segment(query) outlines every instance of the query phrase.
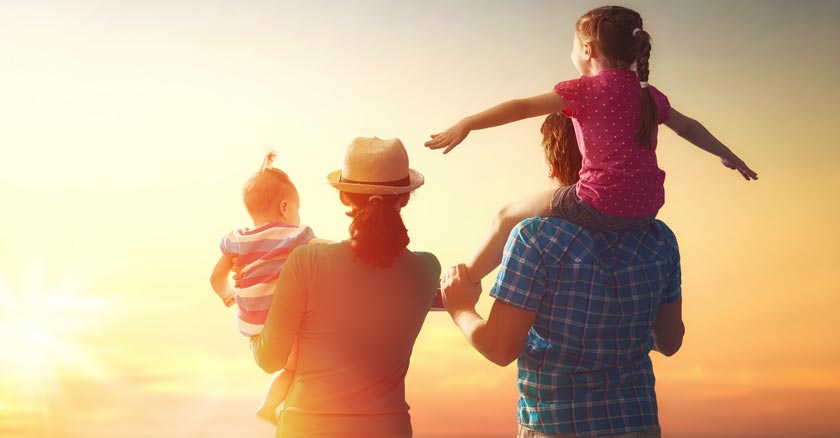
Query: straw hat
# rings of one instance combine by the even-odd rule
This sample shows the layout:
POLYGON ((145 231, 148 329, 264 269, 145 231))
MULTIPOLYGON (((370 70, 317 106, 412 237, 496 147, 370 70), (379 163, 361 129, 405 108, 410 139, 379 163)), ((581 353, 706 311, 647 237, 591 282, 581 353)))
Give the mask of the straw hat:
POLYGON ((397 138, 387 139, 358 137, 347 148, 342 169, 329 173, 327 177, 328 183, 340 191, 365 194, 399 194, 413 191, 424 183, 424 176, 419 172, 408 167, 409 163, 407 152, 401 141, 397 138))

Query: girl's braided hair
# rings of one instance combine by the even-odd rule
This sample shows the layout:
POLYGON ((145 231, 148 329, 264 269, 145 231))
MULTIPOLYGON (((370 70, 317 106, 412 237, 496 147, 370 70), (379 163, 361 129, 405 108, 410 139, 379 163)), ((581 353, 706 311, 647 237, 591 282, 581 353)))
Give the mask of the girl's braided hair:
MULTIPOLYGON (((642 18, 636 11, 620 6, 604 6, 592 10, 581 16, 575 26, 579 39, 593 43, 602 55, 610 68, 630 68, 635 62, 638 79, 647 84, 650 71, 649 62, 651 47, 649 34, 644 30, 642 18)), ((649 147, 653 144, 651 137, 658 117, 656 105, 648 87, 642 87, 640 105, 641 111, 640 122, 634 137, 639 144, 649 147)))

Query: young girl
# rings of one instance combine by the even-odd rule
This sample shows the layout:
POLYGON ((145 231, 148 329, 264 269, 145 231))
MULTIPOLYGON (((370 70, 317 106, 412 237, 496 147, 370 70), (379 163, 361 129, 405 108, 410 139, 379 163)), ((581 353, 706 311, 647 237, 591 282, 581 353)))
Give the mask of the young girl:
POLYGON ((650 35, 643 29, 642 19, 637 12, 620 6, 605 6, 588 11, 577 22, 571 57, 573 63, 582 76, 578 79, 558 83, 552 92, 528 98, 508 101, 463 119, 445 131, 432 135, 426 146, 447 153, 464 140, 470 131, 497 126, 523 119, 561 111, 573 120, 575 133, 582 156, 581 180, 569 186, 534 195, 502 208, 494 221, 493 228, 479 250, 467 264, 467 271, 471 281, 478 281, 499 264, 507 236, 515 224, 528 217, 554 215, 588 228, 604 231, 621 231, 643 226, 651 222, 664 202, 664 172, 658 168, 655 152, 658 124, 663 123, 692 144, 719 157, 724 166, 737 170, 746 180, 757 179, 757 174, 698 122, 671 108, 665 95, 649 84, 650 35))
MULTIPOLYGON (((259 172, 255 173, 246 184, 243 193, 244 202, 254 225, 253 229, 234 229, 221 238, 222 254, 211 275, 211 285, 227 307, 237 304, 236 320, 239 331, 245 336, 251 337, 260 334, 269 308, 279 274, 289 253, 298 246, 310 243, 325 243, 330 241, 315 238, 311 227, 300 225, 299 210, 300 203, 296 188, 285 172, 271 166, 276 154, 272 152, 266 156, 259 172), (235 287, 230 286, 228 278, 232 271, 237 271, 235 287)), ((285 399, 294 374, 297 352, 294 348, 286 367, 275 374, 262 404, 256 413, 258 417, 271 423, 276 424, 278 407, 285 399)))

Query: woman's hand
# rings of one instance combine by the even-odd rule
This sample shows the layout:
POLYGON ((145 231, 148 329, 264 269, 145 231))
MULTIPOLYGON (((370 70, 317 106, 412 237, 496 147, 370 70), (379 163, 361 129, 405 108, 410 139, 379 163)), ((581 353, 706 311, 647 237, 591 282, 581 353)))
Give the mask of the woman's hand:
POLYGON ((440 133, 431 135, 431 140, 425 142, 425 146, 433 150, 443 148, 445 148, 443 153, 446 154, 463 141, 470 131, 462 120, 448 129, 440 133))
POLYGON ((460 264, 456 267, 451 267, 445 275, 442 281, 441 290, 444 304, 448 312, 453 316, 460 311, 465 310, 474 310, 481 293, 481 284, 471 282, 467 274, 466 265, 460 264))

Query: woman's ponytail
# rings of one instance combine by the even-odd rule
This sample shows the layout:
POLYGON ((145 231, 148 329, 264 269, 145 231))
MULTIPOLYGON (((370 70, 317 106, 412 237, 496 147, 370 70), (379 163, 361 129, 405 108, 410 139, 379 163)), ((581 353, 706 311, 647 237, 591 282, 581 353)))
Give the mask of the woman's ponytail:
POLYGON ((562 185, 570 185, 578 182, 580 178, 579 174, 582 166, 582 156, 579 149, 573 124, 570 118, 561 113, 552 113, 547 116, 541 127, 541 132, 543 136, 542 144, 547 164, 556 170, 558 179, 562 185))
POLYGON ((400 214, 400 208, 407 194, 399 195, 372 195, 341 192, 352 209, 346 214, 353 219, 349 229, 351 244, 356 256, 363 260, 381 267, 388 267, 406 248, 410 240, 405 226, 400 214))

